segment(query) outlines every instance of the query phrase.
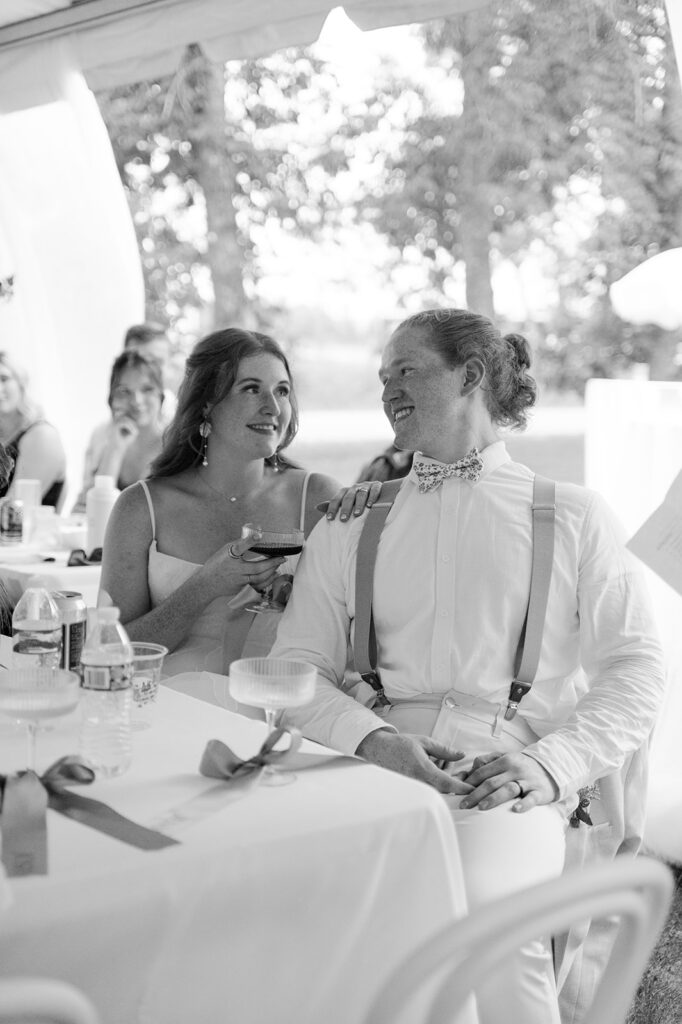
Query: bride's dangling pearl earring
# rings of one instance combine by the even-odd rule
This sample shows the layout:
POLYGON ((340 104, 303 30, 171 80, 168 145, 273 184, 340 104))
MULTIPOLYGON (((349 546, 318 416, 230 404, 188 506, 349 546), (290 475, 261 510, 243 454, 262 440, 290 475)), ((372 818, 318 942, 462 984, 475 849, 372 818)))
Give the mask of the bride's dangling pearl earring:
POLYGON ((207 454, 208 438, 211 432, 211 423, 206 419, 204 419, 199 428, 199 432, 202 438, 202 442, 200 454, 202 460, 202 464, 204 467, 208 466, 207 454))

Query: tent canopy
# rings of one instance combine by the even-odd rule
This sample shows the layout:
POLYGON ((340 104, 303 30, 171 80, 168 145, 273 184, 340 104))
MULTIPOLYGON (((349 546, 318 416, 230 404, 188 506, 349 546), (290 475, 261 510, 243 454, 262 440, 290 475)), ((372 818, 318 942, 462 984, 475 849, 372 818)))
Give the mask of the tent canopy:
MULTIPOLYGON (((231 0, 82 0, 74 4, 63 0, 5 0, 0 6, 0 106, 6 111, 35 105, 50 99, 49 85, 41 71, 53 48, 68 49, 72 65, 81 71, 91 89, 107 88, 174 72, 185 45, 199 42, 209 57, 217 61, 260 56, 289 45, 309 43, 317 38, 330 11, 337 5, 327 0, 231 0)), ((488 0, 355 0, 344 5, 347 15, 363 30, 422 21, 483 6, 488 0)))

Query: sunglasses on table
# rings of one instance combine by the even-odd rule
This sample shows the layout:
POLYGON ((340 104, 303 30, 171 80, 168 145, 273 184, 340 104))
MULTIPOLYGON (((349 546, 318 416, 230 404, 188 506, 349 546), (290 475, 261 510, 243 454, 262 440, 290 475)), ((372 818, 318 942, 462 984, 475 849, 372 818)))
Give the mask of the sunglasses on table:
POLYGON ((68 556, 67 565, 69 567, 77 566, 96 565, 101 564, 102 558, 102 547, 95 547, 88 557, 85 550, 81 548, 72 550, 68 556))

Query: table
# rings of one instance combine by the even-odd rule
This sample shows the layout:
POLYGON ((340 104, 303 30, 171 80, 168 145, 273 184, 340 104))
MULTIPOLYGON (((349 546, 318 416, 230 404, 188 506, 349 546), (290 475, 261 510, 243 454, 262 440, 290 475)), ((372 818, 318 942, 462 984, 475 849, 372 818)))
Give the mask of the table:
MULTIPOLYGON (((153 853, 139 851, 48 811, 50 875, 11 880, 13 903, 0 917, 0 975, 31 973, 60 978, 78 985, 92 998, 106 1024, 226 1024, 260 1024, 271 1019, 287 1024, 360 1024, 381 984, 424 938, 464 911, 461 871, 453 824, 442 799, 429 787, 360 761, 300 772, 294 785, 256 788, 229 804, 229 788, 200 776, 197 769, 207 739, 221 738, 243 758, 257 751, 265 735, 265 725, 162 687, 152 728, 134 734, 134 767, 122 778, 93 783, 86 791, 142 824, 150 825, 199 793, 213 812, 179 826, 173 833, 183 844, 153 853)), ((38 738, 39 769, 57 755, 75 750, 74 721, 38 738)), ((0 772, 23 763, 23 739, 9 723, 0 725, 0 772)), ((473 1008, 466 1024, 476 1024, 473 1008)), ((324 750, 306 742, 303 749, 324 750)))
POLYGON ((46 562, 34 551, 23 553, 0 547, 0 578, 5 585, 11 601, 14 606, 26 588, 30 579, 37 576, 42 578, 46 587, 51 590, 71 590, 81 592, 88 607, 96 607, 101 569, 100 565, 84 566, 67 566, 68 551, 46 551, 45 555, 55 560, 46 562))

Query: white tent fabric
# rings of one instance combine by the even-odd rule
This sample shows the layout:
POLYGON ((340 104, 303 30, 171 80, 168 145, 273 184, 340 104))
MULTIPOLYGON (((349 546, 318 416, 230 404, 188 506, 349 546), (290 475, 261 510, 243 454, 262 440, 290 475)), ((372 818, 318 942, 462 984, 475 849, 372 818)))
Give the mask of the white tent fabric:
POLYGON ((682 294, 679 286, 682 279, 682 248, 676 247, 656 254, 638 265, 610 286, 609 294, 613 310, 624 320, 637 325, 654 324, 668 330, 674 330, 682 327, 682 294))
MULTIPOLYGON (((0 105, 3 110, 28 106, 41 101, 40 89, 50 87, 39 70, 43 57, 57 39, 71 47, 73 65, 82 71, 92 89, 106 88, 173 72, 187 43, 199 42, 214 61, 261 56, 288 45, 308 43, 317 38, 327 16, 336 4, 323 0, 199 0, 90 0, 73 8, 63 0, 12 0, 9 11, 0 13, 0 25, 8 21, 8 14, 18 15, 24 5, 28 11, 53 12, 53 17, 26 23, 22 34, 14 24, 12 33, 0 31, 0 105), (37 35, 43 21, 47 23, 42 35, 37 35), (64 24, 56 14, 61 8, 64 24)), ((481 6, 489 0, 370 0, 359 2, 345 4, 344 9, 362 30, 424 20, 481 6)))
POLYGON ((60 431, 67 453, 69 492, 77 490, 89 430, 105 416, 109 366, 120 349, 125 328, 144 319, 144 286, 133 225, 105 128, 96 101, 80 74, 72 68, 68 52, 56 40, 42 59, 42 72, 52 85, 51 102, 0 117, 0 225, 1 275, 14 274, 14 298, 0 306, 0 335, 2 347, 29 370, 31 392, 60 431))
MULTIPOLYGON (((15 274, 15 294, 11 302, 0 304, 0 344, 29 368, 33 392, 64 438, 69 469, 69 501, 78 489, 84 450, 90 429, 106 415, 107 374, 128 326, 145 318, 143 281, 134 230, 106 131, 90 88, 108 87, 173 71, 186 44, 199 41, 214 60, 262 55, 287 45, 315 40, 333 3, 316 0, 154 0, 141 6, 133 0, 91 0, 72 8, 62 0, 13 0, 0 6, 4 23, 21 15, 40 16, 63 7, 64 16, 83 18, 82 22, 31 38, 44 19, 20 24, 26 40, 9 42, 0 27, 0 276, 15 274), (89 19, 104 8, 122 12, 95 22, 89 19)), ((479 5, 486 0, 428 0, 405 3, 374 0, 347 8, 364 28, 422 19, 479 5)))

